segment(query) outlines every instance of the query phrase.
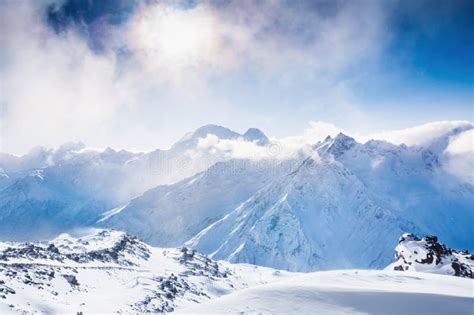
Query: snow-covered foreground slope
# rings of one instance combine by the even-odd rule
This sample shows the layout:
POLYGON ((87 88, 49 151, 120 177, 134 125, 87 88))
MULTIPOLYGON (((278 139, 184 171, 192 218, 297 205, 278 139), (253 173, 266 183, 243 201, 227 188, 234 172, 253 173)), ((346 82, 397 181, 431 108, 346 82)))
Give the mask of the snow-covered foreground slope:
POLYGON ((392 271, 344 270, 340 271, 317 272, 299 275, 280 281, 247 289, 241 290, 205 303, 201 305, 178 309, 176 313, 207 314, 339 314, 382 314, 386 315, 455 314, 472 314, 474 308, 473 287, 473 280, 469 279, 430 274, 392 271))
POLYGON ((332 313, 411 314, 469 314, 473 306, 472 290, 474 281, 466 278, 397 271, 346 270, 301 274, 250 265, 235 264, 214 261, 199 253, 186 248, 162 248, 152 247, 123 232, 103 230, 90 235, 75 237, 64 234, 49 242, 21 243, 0 243, 0 314, 35 313, 114 313, 171 312, 176 311, 186 313, 229 313, 252 312, 296 314, 332 313))
POLYGON ((50 242, 20 243, 0 243, 0 314, 29 312, 56 313, 109 313, 172 312, 176 307, 192 306, 237 290, 289 277, 291 274, 261 267, 246 265, 233 265, 223 262, 216 262, 190 250, 154 248, 125 233, 105 230, 92 235, 76 238, 66 235, 62 235, 50 242))

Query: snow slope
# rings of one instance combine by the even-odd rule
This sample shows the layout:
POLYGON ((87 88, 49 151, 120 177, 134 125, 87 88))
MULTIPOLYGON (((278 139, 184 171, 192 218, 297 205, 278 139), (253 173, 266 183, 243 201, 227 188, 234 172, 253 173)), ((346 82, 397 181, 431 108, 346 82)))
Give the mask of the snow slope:
POLYGON ((379 314, 390 315, 453 314, 472 314, 474 306, 473 290, 473 280, 447 276, 409 272, 354 270, 338 271, 318 272, 300 275, 285 280, 241 290, 211 301, 199 305, 177 310, 178 314, 291 314, 379 314))
MULTIPOLYGON (((474 249, 472 227, 465 222, 474 221, 474 186, 450 175, 445 168, 450 159, 445 152, 451 138, 466 130, 455 128, 449 132, 421 146, 394 145, 383 141, 370 141, 364 144, 358 143, 353 139, 342 134, 334 139, 330 139, 316 148, 320 155, 330 154, 361 181, 374 201, 381 207, 389 209, 398 216, 414 223, 425 234, 432 234, 437 235, 453 247, 474 249)), ((414 229, 406 232, 416 232, 414 229)))
POLYGON ((377 205, 369 196, 364 185, 352 174, 338 163, 331 160, 324 160, 317 156, 306 159, 297 170, 273 182, 250 198, 235 210, 203 230, 186 244, 200 251, 208 253, 215 259, 224 259, 233 262, 242 262, 296 271, 306 271, 354 267, 361 268, 386 266, 391 260, 391 243, 405 230, 411 227, 409 222, 395 216, 392 212, 377 205))
POLYGON ((75 178, 79 175, 73 175, 77 169, 64 167, 60 170, 50 168, 34 170, 24 177, 15 181, 8 187, 0 191, 0 240, 26 240, 32 237, 41 238, 47 238, 74 227, 92 225, 97 215, 113 203, 94 194, 90 194, 75 178))
POLYGON ((217 163, 204 172, 199 173, 192 177, 172 185, 159 186, 130 201, 127 205, 120 207, 120 211, 112 215, 110 211, 105 213, 96 225, 103 227, 108 227, 129 232, 139 237, 150 244, 164 247, 180 245, 214 222, 222 218, 228 210, 236 207, 244 200, 276 178, 289 171, 295 165, 294 161, 287 161, 281 162, 272 160, 255 162, 247 160, 231 160, 217 163))
POLYGON ((363 145, 342 133, 335 138, 328 137, 325 141, 314 146, 314 154, 304 161, 297 170, 274 180, 221 219, 208 226, 187 242, 187 245, 206 253, 216 259, 250 263, 296 271, 308 271, 341 268, 381 268, 391 261, 391 249, 399 235, 408 231, 421 234, 437 234, 455 247, 473 249, 472 224, 474 217, 474 187, 451 178, 442 168, 442 153, 448 142, 449 134, 435 140, 425 147, 414 147, 398 146, 378 141, 370 141, 363 145))
POLYGON ((271 269, 246 265, 233 265, 223 262, 215 262, 200 254, 190 250, 172 248, 168 249, 152 247, 127 234, 120 232, 104 230, 91 235, 80 237, 62 235, 50 242, 18 243, 0 243, 0 314, 32 313, 36 312, 60 314, 82 312, 87 313, 115 313, 170 312, 178 307, 191 306, 236 290, 285 278, 290 274, 271 269))
POLYGON ((343 270, 302 274, 249 265, 235 264, 212 260, 200 253, 184 247, 180 249, 151 247, 131 235, 122 232, 109 230, 98 230, 82 235, 72 236, 64 233, 51 241, 27 243, 0 242, 0 314, 46 313, 51 314, 78 313, 167 313, 172 312, 197 314, 230 313, 341 314, 471 314, 474 301, 472 294, 473 280, 466 278, 406 271, 372 270, 343 270))
POLYGON ((23 158, 1 157, 0 198, 0 239, 28 239, 49 236, 65 230, 94 225, 119 229, 135 234, 153 245, 177 246, 185 242, 215 257, 238 262, 251 262, 285 269, 310 271, 318 269, 384 267, 391 259, 391 251, 400 233, 409 232, 426 235, 435 234, 455 248, 473 249, 472 224, 474 217, 474 186, 445 171, 450 158, 445 153, 452 138, 472 129, 472 125, 464 124, 446 131, 418 146, 396 145, 381 141, 372 141, 362 144, 343 134, 313 145, 313 152, 301 152, 295 159, 228 160, 229 156, 213 147, 199 148, 202 138, 212 134, 227 141, 234 140, 252 142, 251 147, 268 143, 268 138, 255 128, 241 135, 221 126, 207 125, 186 136, 169 150, 157 150, 143 155, 109 149, 102 151, 87 151, 79 144, 71 144, 52 151, 38 149, 23 158))
POLYGON ((232 139, 239 138, 243 141, 264 141, 269 139, 258 129, 250 129, 248 140, 244 136, 223 127, 207 124, 179 141, 169 150, 157 150, 147 153, 134 153, 123 150, 118 151, 108 148, 102 151, 88 149, 81 143, 67 143, 56 149, 35 148, 23 156, 18 157, 0 152, 0 240, 25 240, 52 237, 58 233, 78 227, 90 226, 102 218, 102 213, 125 204, 131 199, 160 184, 169 184, 182 180, 208 168, 218 162, 229 159, 226 155, 201 150, 198 157, 190 153, 198 144, 199 140, 210 134, 215 135, 221 139, 232 139))

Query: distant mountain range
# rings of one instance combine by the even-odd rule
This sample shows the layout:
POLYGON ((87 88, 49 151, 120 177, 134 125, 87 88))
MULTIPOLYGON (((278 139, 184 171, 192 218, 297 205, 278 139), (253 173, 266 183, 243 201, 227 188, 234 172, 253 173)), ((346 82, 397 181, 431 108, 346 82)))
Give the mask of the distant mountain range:
POLYGON ((100 151, 87 149, 82 143, 67 143, 57 149, 35 148, 25 155, 20 157, 0 152, 0 239, 22 240, 52 237, 59 233, 73 228, 93 225, 100 218, 102 213, 135 197, 154 187, 179 181, 206 169, 218 162, 227 159, 223 154, 200 151, 200 155, 193 154, 192 149, 198 146, 199 140, 209 135, 214 135, 222 139, 241 139, 246 142, 246 137, 251 137, 251 141, 266 143, 270 140, 261 132, 251 129, 242 135, 220 126, 208 125, 200 128, 182 138, 169 150, 158 149, 148 153, 134 153, 123 150, 117 151, 110 148, 100 151))
POLYGON ((419 234, 435 234, 456 248, 474 249, 472 222, 474 214, 474 186, 445 170, 450 158, 446 152, 451 139, 473 129, 473 124, 460 124, 420 145, 406 146, 375 140, 362 143, 342 133, 286 155, 278 155, 279 145, 253 127, 242 135, 221 126, 208 125, 186 135, 168 150, 157 150, 147 153, 134 153, 109 149, 102 151, 87 150, 82 144, 67 144, 55 150, 38 148, 21 158, 5 154, 0 157, 0 240, 15 240, 47 238, 62 232, 85 227, 106 227, 129 232, 155 246, 165 247, 186 245, 208 254, 211 258, 248 263, 295 271, 308 271, 341 268, 381 268, 392 261, 392 250, 400 234, 407 232, 419 234), (268 153, 257 158, 242 158, 230 154, 227 148, 232 145, 268 153))

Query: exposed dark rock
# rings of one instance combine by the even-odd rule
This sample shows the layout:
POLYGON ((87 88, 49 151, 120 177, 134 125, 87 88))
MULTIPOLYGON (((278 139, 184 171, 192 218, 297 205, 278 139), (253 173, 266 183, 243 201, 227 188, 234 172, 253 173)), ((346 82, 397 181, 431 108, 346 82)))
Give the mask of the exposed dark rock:
POLYGON ((392 265, 393 269, 398 271, 409 270, 417 271, 417 266, 424 265, 422 271, 430 272, 430 268, 426 268, 430 265, 433 272, 444 272, 461 277, 474 278, 473 273, 474 265, 472 261, 473 256, 469 251, 465 250, 459 252, 453 249, 448 248, 446 245, 439 243, 437 236, 430 235, 420 239, 416 236, 410 233, 406 233, 400 237, 399 244, 396 248, 395 257, 397 261, 392 265))

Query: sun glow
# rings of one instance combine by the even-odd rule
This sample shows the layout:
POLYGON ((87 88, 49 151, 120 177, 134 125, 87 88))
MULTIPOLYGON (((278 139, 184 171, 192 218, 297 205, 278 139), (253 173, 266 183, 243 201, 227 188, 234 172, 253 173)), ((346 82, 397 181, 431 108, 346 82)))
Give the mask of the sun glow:
POLYGON ((198 63, 207 61, 210 56, 216 52, 218 43, 218 37, 216 31, 216 21, 212 14, 207 9, 196 8, 192 10, 183 10, 171 8, 164 8, 160 6, 156 7, 141 14, 134 23, 132 30, 133 41, 138 51, 162 65, 171 63, 188 66, 192 66, 198 63))

